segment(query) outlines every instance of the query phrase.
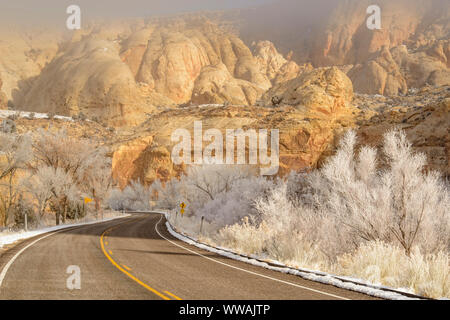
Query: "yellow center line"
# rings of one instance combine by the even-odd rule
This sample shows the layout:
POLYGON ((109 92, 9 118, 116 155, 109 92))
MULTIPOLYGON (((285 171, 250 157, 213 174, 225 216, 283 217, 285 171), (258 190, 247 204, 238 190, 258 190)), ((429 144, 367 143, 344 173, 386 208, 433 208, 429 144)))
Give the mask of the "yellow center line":
POLYGON ((183 300, 177 296, 173 294, 168 291, 165 291, 163 292, 177 300, 183 300))
POLYGON ((127 266, 122 264, 122 265, 126 270, 131 271, 131 270, 132 269, 127 266))
POLYGON ((142 286, 153 293, 165 300, 170 300, 170 298, 169 298, 158 291, 154 289, 137 278, 131 274, 123 268, 113 259, 111 257, 107 252, 105 249, 104 244, 104 237, 107 231, 111 231, 112 227, 103 233, 100 238, 101 247, 104 254, 113 265, 123 273, 142 286))

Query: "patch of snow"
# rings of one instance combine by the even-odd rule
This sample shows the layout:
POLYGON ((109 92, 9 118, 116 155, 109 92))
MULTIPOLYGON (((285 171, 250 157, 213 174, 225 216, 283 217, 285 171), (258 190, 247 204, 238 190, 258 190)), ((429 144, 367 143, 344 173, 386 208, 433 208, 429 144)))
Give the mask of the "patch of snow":
POLYGON ((225 105, 223 104, 202 104, 197 106, 199 107, 197 108, 202 108, 217 107, 222 107, 225 105))
MULTIPOLYGON (((0 110, 0 118, 6 118, 10 116, 18 115, 21 118, 28 118, 33 113, 35 119, 48 119, 48 114, 44 113, 29 112, 24 111, 8 110, 0 110)), ((71 117, 55 115, 54 118, 57 119, 68 121, 74 121, 71 117)))
POLYGON ((17 241, 26 239, 34 237, 43 234, 59 230, 78 226, 94 224, 114 220, 119 218, 123 218, 129 216, 129 214, 124 214, 126 215, 121 215, 117 216, 109 217, 102 220, 97 220, 77 223, 61 225, 43 228, 30 231, 8 232, 4 232, 0 233, 0 249, 5 245, 11 244, 17 241))

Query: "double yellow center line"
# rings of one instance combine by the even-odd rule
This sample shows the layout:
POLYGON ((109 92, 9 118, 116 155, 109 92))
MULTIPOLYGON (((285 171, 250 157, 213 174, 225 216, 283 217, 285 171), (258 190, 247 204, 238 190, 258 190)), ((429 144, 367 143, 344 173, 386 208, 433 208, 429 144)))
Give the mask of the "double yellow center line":
POLYGON ((116 226, 106 230, 101 236, 100 238, 100 242, 102 251, 109 261, 118 269, 123 273, 136 282, 148 290, 165 300, 170 300, 172 299, 167 296, 173 297, 172 298, 177 300, 181 300, 182 299, 173 294, 167 291, 164 291, 165 295, 162 293, 151 287, 134 276, 129 272, 127 272, 132 270, 128 267, 123 267, 118 264, 111 256, 112 252, 111 251, 107 252, 105 248, 104 239, 106 234, 116 228, 118 227, 116 226), (125 269, 125 268, 129 270, 125 270, 125 269))

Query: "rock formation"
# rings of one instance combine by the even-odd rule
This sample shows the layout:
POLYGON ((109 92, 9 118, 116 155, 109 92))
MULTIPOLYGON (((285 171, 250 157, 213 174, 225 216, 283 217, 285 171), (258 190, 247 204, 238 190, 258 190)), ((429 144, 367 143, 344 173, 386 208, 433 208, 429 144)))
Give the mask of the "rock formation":
POLYGON ((301 111, 328 114, 332 114, 337 111, 342 110, 349 106, 353 98, 353 88, 351 80, 341 71, 335 67, 329 68, 319 68, 309 72, 304 73, 298 77, 289 81, 275 86, 263 96, 263 100, 267 105, 274 104, 282 104, 294 106, 301 111))
MULTIPOLYGON (((71 43, 65 44, 52 62, 46 66, 22 99, 18 99, 18 104, 32 111, 52 111, 65 115, 71 115, 82 112, 92 117, 102 118, 110 124, 121 125, 138 123, 144 113, 153 113, 157 107, 168 107, 189 102, 202 103, 221 103, 226 102, 249 105, 254 103, 272 85, 267 75, 263 71, 249 48, 236 36, 221 29, 204 18, 157 20, 135 27, 135 30, 124 30, 120 27, 116 34, 99 29, 86 30, 82 35, 74 36, 71 43)), ((285 66, 286 72, 291 72, 296 66, 285 66)))
POLYGON ((421 1, 417 0, 382 0, 378 3, 382 9, 382 30, 369 30, 366 25, 367 8, 372 2, 364 0, 336 1, 325 8, 305 0, 299 0, 247 10, 185 15, 164 18, 140 19, 93 23, 68 37, 46 32, 2 34, 0 38, 0 70, 3 80, 3 92, 20 109, 72 115, 82 112, 91 118, 97 118, 116 126, 140 124, 146 116, 182 104, 227 103, 245 105, 256 104, 269 89, 273 92, 316 67, 336 66, 351 78, 355 92, 390 95, 405 94, 409 88, 419 88, 426 85, 447 85, 449 77, 449 60, 450 10, 444 0, 421 1))
POLYGON ((92 117, 97 117, 116 125, 136 123, 140 120, 135 121, 135 117, 142 118, 143 112, 151 112, 154 107, 145 103, 144 91, 137 85, 129 68, 119 58, 117 45, 110 41, 91 39, 85 39, 70 45, 49 64, 44 69, 38 79, 34 81, 33 86, 19 103, 31 111, 44 112, 52 112, 62 115, 75 115, 81 112, 92 117))
POLYGON ((194 88, 192 94, 191 102, 197 104, 221 104, 227 102, 232 104, 245 105, 253 105, 265 91, 264 89, 248 81, 236 79, 231 75, 227 68, 222 62, 214 66, 205 66, 196 80, 194 84, 194 88))
POLYGON ((357 95, 354 102, 362 111, 361 120, 357 120, 357 130, 360 144, 367 144, 377 147, 381 147, 383 134, 390 129, 397 128, 404 130, 415 151, 423 152, 427 157, 428 169, 437 170, 445 176, 450 176, 450 137, 449 133, 450 123, 450 85, 436 88, 428 87, 418 90, 411 90, 406 96, 392 97, 357 95))
POLYGON ((6 109, 8 108, 7 104, 8 100, 6 96, 2 91, 2 87, 3 83, 1 77, 1 73, 0 76, 0 110, 2 109, 6 109))
MULTIPOLYGON (((157 178, 168 179, 183 172, 183 168, 174 166, 170 160, 172 147, 171 135, 177 128, 185 128, 192 133, 195 121, 202 121, 204 131, 211 128, 220 129, 224 135, 226 129, 278 129, 280 133, 280 176, 294 170, 299 170, 316 166, 322 155, 330 146, 338 130, 352 125, 356 118, 357 109, 351 104, 353 94, 351 82, 338 68, 324 68, 315 70, 287 83, 284 89, 286 101, 282 106, 271 108, 266 107, 218 106, 200 107, 194 106, 181 109, 172 109, 153 116, 135 130, 140 133, 117 149, 113 156, 114 175, 123 187, 130 180, 140 180, 150 184, 157 178)), ((203 147, 209 144, 204 143, 203 147)))
POLYGON ((402 45, 389 50, 385 46, 381 51, 377 53, 377 57, 361 65, 354 66, 348 73, 353 83, 356 92, 371 94, 394 95, 405 94, 409 88, 420 88, 427 85, 441 86, 450 84, 450 71, 448 64, 450 56, 449 52, 450 40, 441 40, 439 41, 434 41, 430 44, 413 51, 408 49, 406 45, 402 45))
POLYGON ((40 74, 42 69, 54 58, 58 49, 58 42, 61 38, 60 34, 56 32, 48 32, 37 27, 29 30, 8 28, 0 27, 0 74, 3 81, 3 91, 9 101, 19 99, 28 91, 36 77, 40 74))

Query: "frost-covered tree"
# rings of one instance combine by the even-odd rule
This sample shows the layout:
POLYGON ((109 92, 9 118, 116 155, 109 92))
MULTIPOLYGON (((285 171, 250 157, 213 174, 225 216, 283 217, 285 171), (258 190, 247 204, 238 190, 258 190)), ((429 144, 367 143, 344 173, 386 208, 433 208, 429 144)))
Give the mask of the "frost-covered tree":
POLYGON ((151 192, 149 188, 143 185, 138 181, 133 181, 123 190, 118 189, 114 189, 109 193, 108 203, 109 207, 115 210, 140 211, 146 211, 150 210, 150 198, 151 192))
POLYGON ((205 165, 201 166, 192 166, 188 168, 186 183, 200 193, 202 193, 211 200, 213 200, 217 194, 230 191, 233 182, 240 179, 251 176, 252 172, 249 166, 237 165, 239 166, 227 165, 205 165))
POLYGON ((215 195, 214 200, 209 201, 199 208, 195 214, 200 217, 204 217, 207 221, 212 222, 218 226, 222 226, 231 225, 240 221, 246 216, 251 216, 258 218, 258 212, 255 208, 255 199, 262 198, 270 194, 270 190, 274 189, 277 185, 277 181, 270 180, 260 176, 253 176, 237 179, 231 182, 229 190, 225 190, 215 195))
POLYGON ((213 206, 224 200, 224 195, 230 192, 236 195, 235 191, 238 186, 237 182, 251 177, 256 171, 249 166, 217 165, 210 165, 194 166, 187 168, 187 173, 178 179, 174 179, 168 182, 164 182, 156 181, 152 186, 152 194, 158 194, 157 201, 160 207, 176 209, 182 201, 187 204, 186 215, 203 215, 212 219, 211 215, 200 211, 205 205, 211 202, 216 204, 209 204, 213 206))
POLYGON ((292 173, 284 180, 269 180, 247 174, 233 173, 234 168, 216 167, 197 167, 189 170, 187 175, 166 183, 156 183, 152 186, 157 190, 160 203, 164 203, 170 208, 176 208, 180 201, 188 201, 189 216, 176 226, 189 234, 199 235, 200 216, 206 217, 208 241, 248 254, 254 254, 281 261, 288 264, 350 276, 358 276, 368 280, 398 287, 408 287, 420 294, 436 297, 448 296, 450 288, 448 284, 450 241, 450 193, 448 183, 441 178, 437 172, 427 170, 425 156, 414 151, 404 132, 393 130, 384 135, 383 147, 379 150, 367 146, 356 149, 356 134, 351 130, 344 136, 335 154, 328 159, 322 168, 308 172, 292 173))
MULTIPOLYGON (((35 154, 35 159, 34 168, 36 172, 42 167, 49 167, 54 169, 53 173, 58 173, 59 177, 73 184, 73 188, 65 188, 71 194, 67 199, 73 196, 76 192, 71 192, 76 189, 78 193, 77 201, 81 201, 83 196, 93 198, 95 203, 96 213, 100 212, 102 200, 106 198, 111 184, 111 161, 107 156, 107 150, 86 139, 80 139, 73 137, 67 135, 65 131, 51 132, 40 130, 34 140, 33 147, 35 154), (64 177, 60 174, 64 172, 64 177)), ((61 212, 62 214, 57 214, 59 220, 59 215, 65 220, 69 202, 61 195, 57 196, 62 198, 58 201, 51 201, 51 207, 56 212, 61 212)), ((58 180, 52 180, 54 183, 58 180)))
POLYGON ((51 132, 40 129, 36 135, 33 144, 34 153, 37 167, 44 165, 55 168, 59 168, 75 177, 84 164, 91 155, 97 146, 87 140, 79 139, 69 136, 66 132, 62 130, 55 132, 51 132))
POLYGON ((60 168, 44 167, 39 172, 39 178, 43 187, 50 191, 52 196, 49 201, 50 208, 55 214, 56 225, 59 225, 61 221, 65 224, 68 210, 72 204, 80 200, 80 193, 75 184, 71 175, 60 168))
POLYGON ((36 174, 32 176, 25 180, 24 185, 27 192, 32 195, 35 200, 35 206, 36 208, 38 221, 40 222, 45 213, 48 206, 49 202, 53 195, 50 188, 48 181, 48 177, 52 175, 53 168, 45 166, 38 168, 36 174))
POLYGON ((96 212, 98 214, 102 207, 102 201, 107 198, 112 183, 111 172, 111 159, 107 157, 107 148, 99 147, 92 151, 82 164, 80 168, 76 173, 77 184, 80 190, 86 195, 94 200, 96 212))
POLYGON ((423 171, 427 160, 423 154, 415 153, 403 132, 394 129, 385 135, 383 148, 385 167, 380 169, 381 160, 374 148, 364 147, 355 155, 356 134, 352 131, 348 132, 343 139, 335 156, 331 157, 321 170, 309 176, 309 182, 315 193, 315 206, 331 217, 336 219, 343 229, 354 235, 353 241, 358 242, 358 239, 368 241, 380 240, 389 242, 396 241, 403 247, 408 256, 413 246, 419 243, 426 251, 435 250, 444 244, 448 244, 450 231, 449 204, 449 191, 438 173, 423 171))
POLYGON ((12 211, 17 203, 20 194, 22 189, 22 184, 16 181, 18 171, 26 169, 33 156, 31 145, 31 140, 30 136, 26 134, 24 135, 0 132, 0 224, 6 226, 12 211))

